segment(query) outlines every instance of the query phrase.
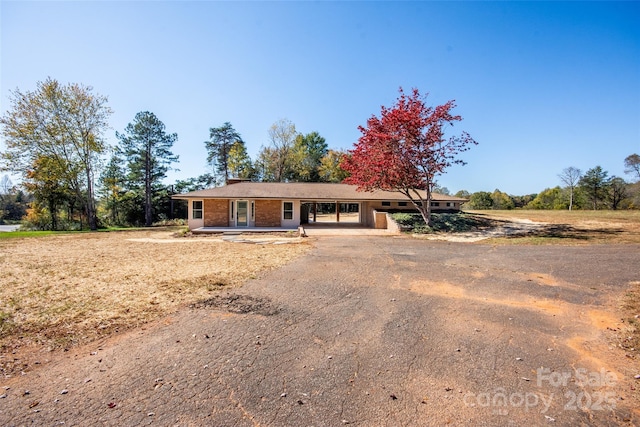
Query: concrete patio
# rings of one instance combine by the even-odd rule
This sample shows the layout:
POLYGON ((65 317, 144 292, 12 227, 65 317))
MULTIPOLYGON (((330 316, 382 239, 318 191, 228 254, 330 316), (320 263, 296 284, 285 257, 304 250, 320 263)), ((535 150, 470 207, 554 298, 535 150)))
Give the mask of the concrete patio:
POLYGON ((216 234, 229 235, 252 234, 289 232, 309 236, 350 236, 365 235, 369 236, 378 235, 393 235, 398 233, 385 229, 376 229, 362 226, 358 224, 316 223, 314 224, 306 224, 297 228, 263 227, 201 227, 193 230, 193 234, 216 234))

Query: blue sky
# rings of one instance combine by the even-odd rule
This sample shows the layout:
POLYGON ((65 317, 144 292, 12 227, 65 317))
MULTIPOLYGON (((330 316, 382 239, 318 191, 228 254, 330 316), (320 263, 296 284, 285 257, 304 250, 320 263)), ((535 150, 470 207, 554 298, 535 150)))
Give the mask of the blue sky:
POLYGON ((107 96, 113 112, 106 138, 115 145, 115 131, 122 132, 138 111, 153 111, 179 138, 172 151, 180 156, 179 172, 169 172, 167 183, 208 172, 204 142, 209 136, 209 129, 230 121, 246 142, 252 158, 268 140, 268 128, 281 117, 291 120, 299 132, 319 131, 331 148, 351 149, 360 135, 357 128, 396 100, 399 86, 428 93, 431 106, 455 99, 463 119, 452 132, 468 131, 480 144, 461 156, 469 164, 448 169, 438 182, 452 191, 492 191, 497 188, 512 195, 535 193, 560 184, 557 174, 570 165, 585 171, 599 164, 612 175, 624 176, 623 158, 640 150, 640 2, 250 2, 178 1, 38 2, 1 0, 0 112, 6 112, 10 89, 34 90, 37 82, 50 77, 65 83, 82 83, 107 96))

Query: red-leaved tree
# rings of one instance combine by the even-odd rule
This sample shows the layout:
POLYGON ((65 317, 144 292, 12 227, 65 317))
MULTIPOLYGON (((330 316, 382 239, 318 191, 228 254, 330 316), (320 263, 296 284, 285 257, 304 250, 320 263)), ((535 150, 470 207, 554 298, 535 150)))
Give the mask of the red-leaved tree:
POLYGON ((436 182, 436 177, 453 164, 466 164, 456 156, 478 143, 465 132, 458 136, 445 137, 445 129, 462 120, 461 116, 452 114, 451 110, 456 106, 453 100, 434 108, 425 104, 426 96, 422 97, 417 89, 413 89, 411 95, 406 95, 400 87, 400 96, 392 108, 382 107, 380 117, 372 116, 367 122, 367 127, 358 127, 363 134, 340 166, 351 175, 343 182, 356 185, 360 191, 386 190, 399 192, 407 196, 422 215, 427 225, 431 225, 431 207, 432 191, 436 182))

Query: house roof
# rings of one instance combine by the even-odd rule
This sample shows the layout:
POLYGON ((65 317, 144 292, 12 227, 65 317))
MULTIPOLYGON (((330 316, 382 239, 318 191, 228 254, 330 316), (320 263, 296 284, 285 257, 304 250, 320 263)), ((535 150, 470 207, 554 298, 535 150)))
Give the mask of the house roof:
MULTIPOLYGON (((394 200, 409 201, 407 197, 399 192, 377 190, 369 192, 363 191, 357 191, 357 186, 337 183, 304 183, 298 182, 280 183, 258 182, 240 182, 223 186, 181 194, 173 195, 174 199, 203 199, 207 198, 224 199, 235 199, 239 198, 256 199, 297 199, 311 201, 363 201, 394 200)), ((432 193, 432 201, 450 201, 465 202, 467 199, 436 193, 432 193)), ((425 192, 420 190, 423 197, 425 192)))

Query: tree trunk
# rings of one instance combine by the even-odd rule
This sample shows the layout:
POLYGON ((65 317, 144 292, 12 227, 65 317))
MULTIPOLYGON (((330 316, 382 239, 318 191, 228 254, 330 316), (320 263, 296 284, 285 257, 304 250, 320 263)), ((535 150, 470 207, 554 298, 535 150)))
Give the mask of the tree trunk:
POLYGON ((570 190, 570 200, 569 211, 572 211, 573 200, 573 196, 574 192, 572 187, 570 190))
POLYGON ((87 182, 87 209, 86 207, 87 215, 87 219, 90 231, 97 231, 97 217, 95 205, 93 189, 93 185, 91 177, 91 172, 90 168, 86 168, 85 170, 87 182))
POLYGON ((52 231, 56 231, 57 229, 57 208, 55 198, 49 198, 48 203, 49 201, 49 208, 50 212, 51 224, 52 231))
POLYGON ((425 222, 425 223, 427 226, 431 226, 431 221, 430 214, 423 206, 419 206, 418 209, 425 222))
POLYGON ((411 197, 411 190, 404 190, 403 193, 408 196, 414 205, 420 213, 427 226, 431 227, 432 223, 431 216, 431 193, 428 189, 426 192, 427 197, 424 200, 416 191, 414 195, 418 194, 417 201, 411 197))
POLYGON ((149 141, 148 144, 145 161, 145 226, 149 228, 152 224, 152 212, 151 177, 151 156, 149 144, 149 141))

